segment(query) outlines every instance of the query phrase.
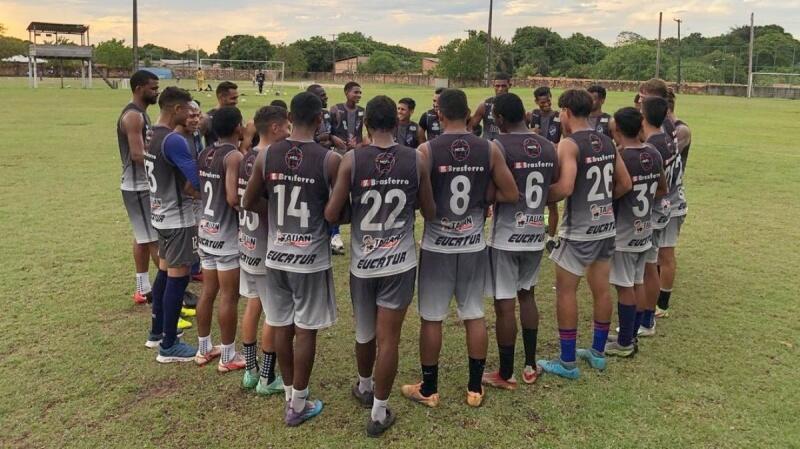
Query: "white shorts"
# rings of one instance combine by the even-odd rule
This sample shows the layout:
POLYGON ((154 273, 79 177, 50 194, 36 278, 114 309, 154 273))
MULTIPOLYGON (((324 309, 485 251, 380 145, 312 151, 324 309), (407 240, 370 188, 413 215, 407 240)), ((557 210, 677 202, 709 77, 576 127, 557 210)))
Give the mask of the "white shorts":
POLYGON ((664 247, 673 248, 677 246, 678 240, 682 225, 685 219, 685 216, 676 216, 671 218, 667 226, 662 230, 660 247, 664 247))
POLYGON ((662 244, 663 237, 662 237, 664 229, 653 229, 651 239, 652 243, 651 248, 646 251, 645 263, 650 264, 658 264, 658 257, 659 249, 662 244))
POLYGON ((457 314, 460 320, 470 320, 484 318, 484 309, 483 296, 486 288, 487 262, 487 251, 484 249, 476 252, 464 253, 441 253, 424 250, 420 251, 418 282, 419 295, 418 302, 420 316, 427 321, 444 321, 448 314, 452 298, 455 296, 457 314))
POLYGON ((637 252, 630 252, 616 251, 611 258, 610 277, 609 276, 610 284, 622 287, 632 287, 636 284, 643 284, 644 280, 644 274, 647 251, 637 252))
POLYGON ((587 267, 596 262, 601 261, 608 261, 614 253, 615 247, 615 237, 609 237, 600 240, 590 241, 579 241, 562 238, 558 239, 555 247, 550 257, 559 267, 577 276, 584 276, 587 267))
POLYGON ((244 297, 250 299, 265 301, 267 291, 266 274, 253 274, 241 269, 240 274, 239 294, 244 297))
POLYGON ((486 295, 499 299, 512 299, 517 297, 517 293, 521 290, 529 290, 537 284, 543 251, 510 251, 493 248, 489 248, 489 276, 486 295))
POLYGON ((236 254, 220 256, 206 253, 199 249, 199 252, 202 268, 206 270, 227 271, 237 269, 239 269, 239 255, 237 252, 236 254))

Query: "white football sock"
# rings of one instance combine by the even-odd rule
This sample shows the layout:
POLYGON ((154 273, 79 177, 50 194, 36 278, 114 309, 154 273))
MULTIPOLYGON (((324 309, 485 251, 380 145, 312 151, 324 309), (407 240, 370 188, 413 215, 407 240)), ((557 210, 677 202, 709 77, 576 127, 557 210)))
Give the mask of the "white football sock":
POLYGON ((379 400, 376 398, 374 398, 371 414, 371 419, 380 423, 383 424, 386 418, 387 414, 387 406, 388 400, 379 400))
POLYGON ((198 336, 198 352, 202 355, 204 355, 211 351, 213 346, 210 335, 203 337, 198 336))
POLYGON ((286 403, 287 402, 291 401, 292 397, 292 392, 293 388, 292 385, 284 385, 285 399, 286 403))
POLYGON ((136 273, 136 291, 142 294, 150 293, 152 289, 149 278, 149 274, 148 271, 143 273, 136 273))
POLYGON ((302 412, 306 405, 306 401, 308 396, 309 391, 308 387, 303 390, 297 390, 292 387, 291 408, 297 413, 302 412))
POLYGON ((373 376, 367 377, 361 377, 359 374, 358 379, 358 388, 360 393, 365 393, 373 391, 373 376))
POLYGON ((230 344, 225 344, 221 345, 221 362, 224 364, 228 363, 233 360, 236 355, 235 346, 235 341, 230 344))

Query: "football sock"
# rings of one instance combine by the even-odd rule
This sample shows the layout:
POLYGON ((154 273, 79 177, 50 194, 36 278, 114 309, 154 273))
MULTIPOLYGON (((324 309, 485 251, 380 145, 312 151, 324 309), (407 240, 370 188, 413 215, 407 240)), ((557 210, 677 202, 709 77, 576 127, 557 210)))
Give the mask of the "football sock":
POLYGON ((468 390, 472 392, 481 393, 482 391, 481 382, 484 371, 485 365, 485 359, 476 359, 469 357, 469 375, 468 390))
POLYGON ((163 313, 163 298, 167 277, 167 271, 159 270, 155 279, 152 290, 152 306, 151 333, 159 336, 163 334, 163 326, 164 322, 163 313))
POLYGON ((638 311, 637 309, 634 322, 633 332, 634 338, 638 335, 638 331, 641 325, 643 317, 644 311, 638 311))
POLYGON ((661 289, 659 295, 658 299, 657 304, 660 309, 665 310, 669 308, 669 302, 671 294, 671 290, 665 290, 661 289))
POLYGON ((205 355, 211 351, 213 347, 210 335, 203 337, 198 337, 198 351, 201 355, 205 355))
POLYGON ((233 360, 236 354, 235 347, 235 340, 232 344, 221 344, 221 360, 222 364, 226 364, 233 360))
POLYGON ((600 322, 595 320, 593 327, 593 342, 592 347, 597 353, 602 354, 604 353, 605 345, 607 341, 610 326, 610 322, 600 322))
POLYGON ((618 312, 619 326, 620 326, 617 343, 622 346, 630 346, 632 343, 633 337, 635 333, 634 327, 636 319, 636 305, 627 305, 619 303, 617 304, 618 312))
POLYGON ((387 412, 386 414, 388 400, 381 400, 374 398, 371 414, 371 419, 380 423, 383 424, 386 418, 387 412))
POLYGON ((646 309, 648 310, 644 310, 641 323, 641 326, 650 329, 654 326, 655 322, 654 320, 655 310, 651 309, 646 309))
POLYGON ((524 346, 525 358, 525 365, 535 367, 536 365, 536 354, 538 334, 538 329, 528 329, 522 328, 522 337, 524 346))
POLYGON ((292 398, 293 385, 284 385, 285 400, 286 402, 290 402, 292 398))
POLYGON ((421 394, 426 397, 438 392, 438 364, 435 365, 422 365, 422 379, 421 394))
POLYGON ((243 354, 245 358, 246 364, 246 369, 252 373, 256 373, 258 370, 258 364, 256 352, 256 341, 251 343, 243 343, 243 354))
POLYGON ((559 329, 559 336, 561 352, 560 358, 562 362, 573 363, 576 361, 576 349, 577 329, 559 329))
POLYGON ((263 352, 262 361, 262 367, 260 375, 261 378, 266 380, 267 384, 271 384, 276 378, 275 373, 275 366, 276 352, 263 352))
POLYGON ((136 273, 136 291, 142 294, 150 293, 152 289, 149 278, 149 274, 148 271, 143 273, 136 273))
POLYGON ((361 394, 373 391, 373 377, 371 376, 367 377, 363 377, 359 375, 358 378, 358 389, 361 394))
POLYGON ((164 337, 161 344, 162 348, 170 348, 175 342, 177 338, 177 325, 182 305, 182 300, 187 286, 189 282, 189 276, 181 277, 167 277, 166 286, 163 297, 164 333, 164 337))
POLYGON ((297 390, 292 388, 291 402, 291 406, 293 410, 297 413, 302 412, 306 405, 306 401, 308 396, 309 391, 308 387, 303 390, 297 390))
POLYGON ((499 358, 500 362, 499 374, 502 379, 507 380, 513 376, 514 363, 515 345, 505 346, 498 345, 499 358))

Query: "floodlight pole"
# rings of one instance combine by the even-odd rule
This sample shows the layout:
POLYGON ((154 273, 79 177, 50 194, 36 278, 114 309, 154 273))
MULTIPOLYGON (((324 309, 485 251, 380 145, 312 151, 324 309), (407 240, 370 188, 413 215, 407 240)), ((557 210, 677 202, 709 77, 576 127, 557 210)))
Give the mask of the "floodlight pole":
POLYGON ((677 91, 680 92, 681 80, 681 38, 680 31, 681 27, 682 19, 676 18, 674 20, 678 25, 678 33, 677 37, 678 41, 677 76, 677 91))
POLYGON ((751 12, 750 23, 750 32, 749 53, 748 72, 748 76, 747 97, 750 98, 752 97, 753 83, 753 63, 754 41, 754 13, 751 12))
POLYGON ((493 0, 490 0, 489 11, 488 29, 487 52, 487 57, 486 70, 485 81, 488 88, 490 81, 491 72, 492 44, 492 30, 493 8, 493 0))
POLYGON ((139 70, 138 69, 138 9, 137 0, 133 0, 133 25, 132 34, 133 56, 133 71, 139 70))
POLYGON ((657 44, 656 65, 655 74, 655 78, 660 78, 661 53, 662 30, 663 12, 660 12, 659 15, 658 38, 657 44))

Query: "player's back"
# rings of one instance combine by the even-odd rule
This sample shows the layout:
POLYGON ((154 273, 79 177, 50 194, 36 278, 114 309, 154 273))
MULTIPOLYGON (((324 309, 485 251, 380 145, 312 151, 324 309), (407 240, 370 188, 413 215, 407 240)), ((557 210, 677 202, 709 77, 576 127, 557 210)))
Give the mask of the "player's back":
MULTIPOLYGON (((242 207, 239 212, 239 240, 240 268, 252 274, 263 274, 265 270, 264 261, 267 245, 267 220, 264 214, 246 210, 242 207)), ((239 165, 238 180, 238 196, 241 201, 254 168, 259 151, 253 147, 243 158, 239 165)))
POLYGON ((123 129, 122 124, 123 117, 129 112, 141 114, 144 121, 144 125, 141 132, 143 141, 146 149, 151 128, 150 120, 145 110, 144 110, 132 102, 124 107, 119 117, 117 124, 117 134, 122 168, 121 181, 121 189, 128 191, 144 191, 148 189, 148 183, 146 173, 134 164, 130 155, 130 147, 127 134, 123 129))
MULTIPOLYGON (((671 177, 676 161, 679 156, 676 150, 672 137, 666 133, 659 132, 649 136, 645 142, 651 145, 659 152, 663 162, 663 167, 667 180, 668 188, 671 184, 671 177)), ((662 197, 657 197, 654 206, 651 219, 653 229, 663 229, 668 224, 671 213, 671 208, 669 200, 669 194, 662 197)))
POLYGON ((217 255, 229 255, 238 253, 238 215, 235 209, 228 205, 226 191, 226 174, 225 161, 229 155, 239 150, 233 145, 218 143, 203 150, 198 157, 198 165, 201 188, 203 210, 198 232, 200 250, 206 253, 217 255))
POLYGON ((152 135, 147 147, 144 164, 149 184, 151 200, 151 221, 154 228, 161 229, 176 229, 196 225, 193 210, 193 199, 185 190, 186 178, 172 163, 168 161, 164 152, 165 141, 171 136, 178 138, 185 145, 184 137, 169 128, 162 126, 155 126, 152 130, 152 135))
POLYGON ((334 153, 314 142, 305 142, 285 140, 271 145, 267 151, 264 168, 264 178, 266 182, 268 206, 268 236, 266 266, 275 269, 303 273, 311 273, 325 270, 331 267, 330 252, 330 242, 327 223, 324 219, 324 209, 330 194, 330 182, 327 170, 328 160, 334 153))
MULTIPOLYGON (((676 169, 673 175, 677 178, 676 182, 678 186, 677 195, 674 197, 670 197, 671 203, 671 216, 685 216, 688 212, 688 205, 685 194, 684 181, 688 160, 688 156, 691 144, 691 139, 681 148, 676 146, 681 158, 680 169, 676 169)), ((676 136, 676 142, 681 143, 677 138, 681 131, 681 128, 685 128, 686 133, 690 135, 688 125, 684 122, 680 120, 675 120, 676 136)))
POLYGON ((415 213, 419 186, 418 157, 415 149, 401 145, 395 145, 389 148, 381 148, 374 146, 363 147, 353 152, 351 191, 352 211, 352 241, 351 273, 358 277, 366 278, 392 275, 404 272, 416 266, 414 234, 415 213))
POLYGON ((651 216, 655 200, 655 195, 663 168, 663 161, 658 151, 649 144, 645 144, 638 148, 626 148, 622 150, 620 155, 624 162, 632 181, 632 190, 614 202, 616 225, 616 250, 627 252, 640 252, 650 248, 652 235, 651 216))
POLYGON ((578 241, 594 241, 614 236, 615 230, 612 197, 613 176, 616 152, 613 140, 595 130, 583 130, 571 134, 568 138, 574 141, 578 147, 576 173, 573 192, 566 200, 562 223, 559 233, 561 237, 578 241))

